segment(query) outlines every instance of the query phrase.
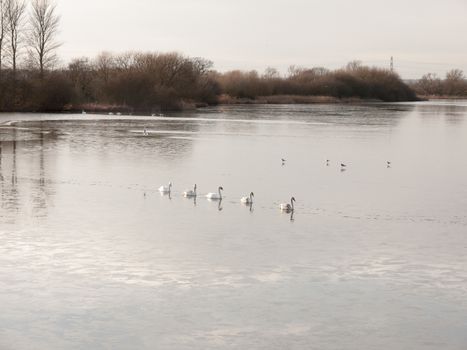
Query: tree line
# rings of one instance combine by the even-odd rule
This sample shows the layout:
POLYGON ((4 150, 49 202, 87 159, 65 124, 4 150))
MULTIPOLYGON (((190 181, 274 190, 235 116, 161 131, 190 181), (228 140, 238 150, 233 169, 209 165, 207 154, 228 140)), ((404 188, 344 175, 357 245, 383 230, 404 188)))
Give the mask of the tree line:
POLYGON ((188 57, 178 53, 153 53, 130 52, 121 54, 102 53, 93 59, 84 57, 74 59, 65 67, 51 69, 27 68, 19 69, 16 73, 11 69, 5 70, 0 79, 0 111, 51 111, 84 110, 102 112, 126 112, 155 113, 164 110, 177 110, 220 103, 248 103, 258 101, 266 101, 262 97, 276 97, 267 100, 273 103, 288 103, 292 101, 313 102, 322 100, 290 99, 291 96, 311 97, 329 96, 339 99, 367 99, 383 101, 408 101, 417 99, 416 94, 402 81, 398 75, 388 70, 363 66, 354 62, 344 68, 332 71, 322 68, 307 68, 291 67, 287 75, 281 76, 276 69, 268 68, 262 75, 255 71, 233 71, 222 73, 213 70, 211 61, 201 58, 188 57))
POLYGON ((275 68, 268 68, 261 76, 255 71, 247 72, 233 71, 222 74, 218 73, 216 76, 222 92, 234 97, 254 99, 260 96, 288 96, 292 95, 301 96, 329 96, 341 99, 357 98, 362 99, 370 99, 390 102, 399 101, 410 101, 418 99, 412 89, 405 84, 397 74, 387 69, 363 66, 360 61, 353 61, 343 68, 332 71, 322 67, 307 68, 292 66, 288 69, 288 74, 283 78, 275 68))
POLYGON ((444 79, 442 79, 435 74, 431 73, 426 74, 419 80, 410 84, 413 89, 421 96, 432 97, 438 96, 439 97, 467 97, 467 80, 462 70, 456 69, 451 69, 446 75, 444 79))
POLYGON ((233 71, 221 73, 213 70, 213 62, 202 58, 190 57, 177 53, 133 52, 114 54, 104 52, 94 58, 81 57, 73 59, 66 65, 60 64, 56 53, 60 45, 57 39, 60 21, 54 0, 32 0, 28 3, 24 0, 0 0, 0 111, 49 111, 86 110, 107 112, 111 111, 153 113, 163 110, 191 108, 224 102, 241 103, 261 100, 265 96, 274 96, 276 104, 288 100, 290 96, 312 97, 317 96, 329 96, 339 99, 368 99, 386 101, 406 101, 418 99, 414 90, 407 86, 396 73, 386 69, 364 66, 358 61, 351 62, 345 67, 332 71, 322 67, 308 68, 291 66, 287 74, 281 75, 275 68, 268 68, 261 74, 256 71, 233 71))
POLYGON ((46 68, 51 68, 56 61, 56 50, 60 45, 56 40, 56 35, 58 31, 59 21, 59 17, 56 12, 56 4, 49 0, 32 0, 29 5, 23 0, 0 0, 0 74, 6 66, 14 75, 18 68, 18 61, 22 58, 25 50, 27 55, 25 62, 30 68, 36 67, 42 76, 46 68))

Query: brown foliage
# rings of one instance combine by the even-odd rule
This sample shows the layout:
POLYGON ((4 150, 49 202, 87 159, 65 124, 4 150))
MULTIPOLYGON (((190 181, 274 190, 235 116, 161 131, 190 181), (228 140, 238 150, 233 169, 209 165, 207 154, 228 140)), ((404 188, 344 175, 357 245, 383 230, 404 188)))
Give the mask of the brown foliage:
POLYGON ((247 72, 233 71, 218 75, 217 79, 223 92, 234 98, 247 98, 254 99, 261 96, 282 95, 309 96, 329 96, 339 98, 348 98, 377 99, 385 101, 403 101, 416 99, 414 92, 403 82, 398 75, 387 70, 361 66, 359 62, 352 62, 344 69, 333 71, 320 67, 309 69, 291 66, 287 77, 283 78, 271 73, 270 68, 262 77, 255 71, 247 72))
MULTIPOLYGON (((78 58, 71 61, 65 70, 46 71, 42 75, 39 70, 19 70, 16 75, 10 70, 4 71, 0 78, 0 110, 37 111, 55 111, 84 108, 92 105, 94 110, 103 110, 100 106, 108 106, 129 112, 153 113, 161 110, 182 109, 188 106, 197 106, 225 102, 254 100, 266 103, 311 103, 309 102, 361 99, 376 99, 386 101, 401 101, 412 100, 417 97, 401 80, 397 75, 387 70, 365 67, 355 62, 342 69, 332 71, 319 67, 310 69, 291 67, 288 76, 282 78, 278 71, 269 67, 264 74, 260 75, 255 71, 235 71, 220 73, 213 71, 211 62, 201 58, 190 58, 177 53, 140 53, 131 52, 118 55, 103 53, 93 60, 86 58, 78 58)), ((450 80, 459 82, 460 75, 454 71, 450 80)))
POLYGON ((428 96, 444 96, 463 97, 467 96, 467 81, 462 70, 457 69, 447 72, 445 79, 441 79, 434 74, 430 73, 426 74, 420 80, 410 85, 419 95, 428 96))

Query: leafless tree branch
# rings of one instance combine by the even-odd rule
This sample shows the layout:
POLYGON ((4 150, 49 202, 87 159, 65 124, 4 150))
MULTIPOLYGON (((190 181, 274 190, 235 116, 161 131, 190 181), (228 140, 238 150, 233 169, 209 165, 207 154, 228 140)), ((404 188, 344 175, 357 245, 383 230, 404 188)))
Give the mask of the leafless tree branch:
POLYGON ((59 27, 60 18, 56 13, 56 4, 51 0, 32 0, 31 6, 30 23, 30 31, 28 36, 29 54, 33 61, 39 68, 41 76, 43 75, 45 69, 50 68, 57 60, 56 52, 57 48, 61 45, 56 39, 59 27))
POLYGON ((22 42, 23 36, 23 22, 26 9, 26 3, 22 0, 5 0, 5 13, 6 25, 7 33, 9 37, 9 46, 10 51, 9 53, 13 72, 16 72, 17 65, 17 61, 19 53, 20 46, 22 42))

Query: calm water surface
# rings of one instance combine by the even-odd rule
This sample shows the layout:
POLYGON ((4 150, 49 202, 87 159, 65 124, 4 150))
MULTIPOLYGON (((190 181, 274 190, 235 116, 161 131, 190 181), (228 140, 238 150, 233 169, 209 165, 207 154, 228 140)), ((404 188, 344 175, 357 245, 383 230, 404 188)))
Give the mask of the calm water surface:
POLYGON ((91 115, 54 115, 0 114, 0 349, 419 349, 467 349, 467 101, 406 104, 220 107, 159 117, 115 117, 91 115), (278 205, 293 196, 297 199, 295 216, 279 212, 278 205), (223 185, 225 197, 221 203, 207 201, 202 195, 215 190, 223 185), (200 196, 196 201, 182 197, 182 192, 197 183, 200 196), (239 203, 239 199, 253 190, 256 201, 251 209, 239 203), (171 196, 161 196, 156 189, 172 180, 174 186, 171 196), (347 171, 341 171, 339 163, 347 163, 347 171), (150 133, 146 138, 141 132, 145 126, 150 133), (280 158, 288 159, 283 167, 280 158))

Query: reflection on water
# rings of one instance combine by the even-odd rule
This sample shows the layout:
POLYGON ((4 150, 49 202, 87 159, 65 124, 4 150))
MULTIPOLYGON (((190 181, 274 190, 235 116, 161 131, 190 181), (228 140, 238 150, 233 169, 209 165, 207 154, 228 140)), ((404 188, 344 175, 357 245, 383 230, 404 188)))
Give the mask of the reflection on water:
POLYGON ((122 116, 5 114, 0 116, 0 303, 0 349, 99 349, 286 348, 351 349, 464 349, 467 345, 467 304, 467 186, 467 101, 405 104, 282 106, 226 106, 160 117, 126 117, 122 116), (221 185, 225 189, 223 201, 209 201, 204 195, 221 185), (294 213, 282 213, 278 206, 293 196, 297 199, 294 213), (197 184, 198 197, 184 199, 182 191, 197 184), (159 195, 158 186, 173 182, 171 195, 159 195), (239 199, 254 190, 254 204, 244 206, 239 199))
POLYGON ((50 194, 53 189, 48 187, 44 151, 46 142, 50 141, 50 137, 46 137, 43 132, 34 133, 30 135, 26 139, 22 139, 17 129, 12 129, 10 137, 11 141, 0 141, 0 180, 2 217, 9 213, 17 213, 10 219, 20 218, 24 218, 26 213, 30 214, 34 217, 47 215, 48 200, 50 199, 50 194), (23 165, 29 168, 23 174, 23 165))

